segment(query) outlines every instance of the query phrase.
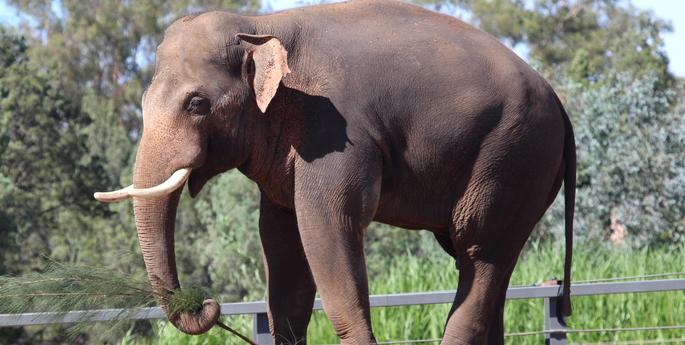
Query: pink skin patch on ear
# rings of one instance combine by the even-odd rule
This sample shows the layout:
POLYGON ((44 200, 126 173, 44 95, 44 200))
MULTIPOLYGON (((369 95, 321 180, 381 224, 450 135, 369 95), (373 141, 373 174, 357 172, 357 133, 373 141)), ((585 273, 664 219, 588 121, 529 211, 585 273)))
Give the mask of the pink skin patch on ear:
POLYGON ((253 56, 255 64, 255 71, 254 88, 257 104, 261 112, 265 113, 268 106, 275 95, 282 78, 291 72, 287 63, 287 52, 279 40, 274 37, 264 43, 257 46, 254 51, 253 56))

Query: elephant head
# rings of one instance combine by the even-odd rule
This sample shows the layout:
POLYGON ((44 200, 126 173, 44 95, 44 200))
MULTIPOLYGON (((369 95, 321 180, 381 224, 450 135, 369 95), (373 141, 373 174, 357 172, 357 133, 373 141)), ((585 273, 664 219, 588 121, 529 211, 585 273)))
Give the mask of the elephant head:
MULTIPOLYGON (((179 288, 174 249, 175 216, 182 188, 188 180, 190 194, 194 197, 209 178, 221 172, 240 166, 247 158, 248 143, 245 137, 253 123, 251 119, 262 115, 275 95, 282 78, 288 73, 287 51, 275 36, 254 34, 256 30, 245 18, 221 12, 210 12, 197 16, 183 17, 170 26, 157 50, 154 77, 142 97, 143 131, 136 158, 132 185, 117 191, 95 194, 96 199, 105 202, 113 202, 133 198, 135 218, 139 241, 150 281, 156 293, 163 296, 179 288)), ((161 298, 160 302, 171 322, 181 331, 191 334, 205 333, 217 322, 220 312, 219 305, 213 300, 205 300, 202 311, 196 314, 168 315, 167 303, 161 298)))

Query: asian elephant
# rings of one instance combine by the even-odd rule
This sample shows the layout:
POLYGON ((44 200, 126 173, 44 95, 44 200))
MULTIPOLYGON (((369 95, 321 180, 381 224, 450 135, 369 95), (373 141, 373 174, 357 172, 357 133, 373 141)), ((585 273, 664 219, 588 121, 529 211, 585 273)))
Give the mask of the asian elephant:
MULTIPOLYGON (((562 305, 565 316, 570 314, 569 290, 575 183, 575 144, 571 123, 554 91, 542 77, 495 38, 456 19, 401 2, 363 0, 291 10, 263 16, 244 16, 217 11, 186 16, 171 24, 157 50, 154 78, 142 96, 143 130, 137 154, 132 185, 121 190, 95 194, 100 201, 117 201, 132 197, 139 240, 148 274, 155 289, 172 290, 179 288, 174 253, 174 221, 179 197, 187 180, 190 195, 195 197, 210 178, 235 167, 258 184, 261 192, 260 229, 267 280, 270 329, 277 343, 304 341, 316 291, 320 293, 326 313, 343 344, 373 344, 362 237, 367 226, 373 220, 409 229, 428 229, 455 260, 460 273, 456 298, 446 321, 443 344, 502 344, 505 294, 511 274, 525 241, 564 183, 566 210, 566 250, 562 305)), ((206 300, 201 314, 169 315, 172 323, 185 333, 201 334, 215 325, 220 310, 216 301, 206 300)))

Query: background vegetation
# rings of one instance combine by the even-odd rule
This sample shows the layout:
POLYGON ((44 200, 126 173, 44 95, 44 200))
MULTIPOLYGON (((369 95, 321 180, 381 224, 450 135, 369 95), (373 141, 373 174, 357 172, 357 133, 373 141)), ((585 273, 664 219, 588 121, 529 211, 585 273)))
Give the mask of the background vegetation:
MULTIPOLYGON (((685 304, 673 302, 683 300, 685 292, 671 292, 628 295, 609 295, 594 297, 578 297, 573 300, 575 315, 568 320, 571 329, 597 329, 638 327, 652 325, 681 325, 685 323, 685 304)), ((681 269, 680 259, 685 253, 685 246, 679 245, 668 250, 644 248, 640 249, 608 250, 600 246, 584 246, 576 253, 576 281, 593 280, 597 278, 635 276, 663 270, 677 271, 681 269)), ((453 289, 456 278, 455 270, 447 269, 451 264, 451 260, 446 254, 430 256, 409 255, 395 257, 384 270, 376 272, 370 282, 370 292, 376 294, 453 289)), ((375 334, 380 342, 408 339, 417 340, 433 340, 440 339, 449 305, 436 305, 397 307, 372 309, 372 318, 375 334)), ((525 286, 546 280, 555 275, 563 259, 559 252, 564 252, 561 243, 551 246, 534 241, 521 259, 512 277, 511 286, 525 286)), ((238 339, 218 329, 200 337, 195 337, 184 335, 166 322, 158 322, 158 338, 151 340, 130 334, 122 340, 121 345, 240 344, 238 339)), ((509 334, 543 330, 543 299, 509 301, 505 309, 506 330, 509 334)), ((684 341, 681 330, 676 330, 622 333, 602 332, 569 335, 569 342, 585 344, 601 342, 606 343, 641 340, 684 341)), ((308 342, 312 344, 337 344, 337 339, 328 320, 323 312, 317 311, 314 315, 308 331, 308 342)), ((223 320, 246 334, 251 334, 252 320, 248 317, 233 317, 223 320)), ((506 343, 538 345, 544 343, 544 335, 506 337, 506 343)), ((438 341, 428 341, 429 345, 438 341)))
MULTIPOLYGON (((244 12, 260 11, 258 0, 88 1, 64 0, 9 0, 22 17, 19 27, 0 27, 0 274, 19 274, 44 270, 47 256, 57 261, 110 267, 134 276, 145 276, 129 203, 106 205, 92 201, 92 192, 129 184, 137 140, 141 129, 139 96, 152 75, 155 48, 166 26, 179 15, 205 9, 221 8, 244 12)), ((590 278, 641 271, 657 273, 676 269, 682 258, 685 235, 685 101, 682 82, 670 74, 661 36, 671 26, 650 12, 638 10, 627 1, 598 0, 525 1, 521 0, 468 0, 464 1, 416 0, 424 6, 464 18, 520 50, 528 51, 529 61, 556 87, 575 125, 579 158, 576 228, 580 253, 576 260, 576 278, 590 278), (602 264, 581 248, 593 248, 605 262, 615 262, 626 270, 602 271, 602 264)), ((202 285, 216 292, 223 302, 260 299, 265 297, 257 227, 258 195, 255 185, 234 171, 213 180, 195 201, 183 196, 177 220, 177 258, 182 281, 202 285)), ((378 293, 455 288, 452 267, 428 234, 396 230, 374 223, 365 238, 373 292, 378 293)), ((563 205, 559 198, 533 234, 537 249, 529 251, 512 280, 524 285, 562 274, 557 241, 562 229, 563 205)), ((389 323, 377 327, 379 339, 437 336, 446 313, 440 310, 406 313, 400 309, 375 312, 379 321, 384 314, 389 323), (426 333, 401 333, 430 328, 426 333)), ((603 315, 624 315, 633 301, 612 297, 594 300, 578 299, 576 309, 589 311, 574 317, 572 326, 589 327, 581 318, 591 314, 604 323, 603 315)), ((62 342, 60 327, 0 329, 0 343, 62 342)), ((539 307, 513 302, 506 314, 531 323, 509 323, 507 331, 538 329, 539 307)), ((310 331, 317 342, 335 340, 322 330, 326 322, 318 315, 310 331)), ((671 317, 666 294, 649 317, 671 317)), ((142 323, 131 329, 130 336, 155 334, 154 325, 142 323)), ((96 332, 82 334, 81 341, 94 341, 96 332)), ((651 319, 645 324, 682 320, 651 319)))

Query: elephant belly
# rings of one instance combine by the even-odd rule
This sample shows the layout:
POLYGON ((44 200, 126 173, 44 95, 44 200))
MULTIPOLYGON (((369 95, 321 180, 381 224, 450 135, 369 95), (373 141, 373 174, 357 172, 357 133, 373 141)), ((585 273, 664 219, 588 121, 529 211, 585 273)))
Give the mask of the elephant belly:
POLYGON ((464 133, 469 131, 468 125, 457 128, 452 124, 452 130, 446 131, 442 128, 422 126, 421 130, 414 130, 410 135, 406 135, 399 140, 393 140, 401 135, 396 135, 389 140, 385 140, 383 174, 380 197, 375 220, 384 223, 410 229, 419 229, 436 230, 450 228, 452 221, 452 213, 455 203, 464 192, 469 179, 469 173, 474 163, 473 157, 477 156, 482 138, 464 133), (407 145, 395 144, 396 141, 407 145), (412 147, 411 151, 405 148, 412 147))
POLYGON ((427 190, 417 186, 414 188, 407 187, 394 191, 382 193, 376 215, 374 220, 383 223, 407 229, 423 229, 436 231, 445 229, 450 226, 451 218, 451 214, 456 194, 453 188, 443 189, 438 191, 431 188, 427 190))

